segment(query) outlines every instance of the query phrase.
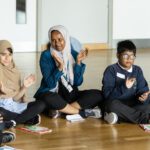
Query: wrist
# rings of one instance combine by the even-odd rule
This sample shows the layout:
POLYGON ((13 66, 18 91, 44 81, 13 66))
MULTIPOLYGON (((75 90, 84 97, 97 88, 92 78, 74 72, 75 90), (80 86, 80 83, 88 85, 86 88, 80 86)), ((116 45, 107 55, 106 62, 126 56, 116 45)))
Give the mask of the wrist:
POLYGON ((80 65, 81 65, 81 61, 77 61, 77 64, 80 65))
POLYGON ((26 91, 27 87, 28 86, 23 85, 22 88, 23 89, 25 89, 26 91))
POLYGON ((63 71, 63 67, 61 66, 59 67, 58 68, 59 71, 63 71))

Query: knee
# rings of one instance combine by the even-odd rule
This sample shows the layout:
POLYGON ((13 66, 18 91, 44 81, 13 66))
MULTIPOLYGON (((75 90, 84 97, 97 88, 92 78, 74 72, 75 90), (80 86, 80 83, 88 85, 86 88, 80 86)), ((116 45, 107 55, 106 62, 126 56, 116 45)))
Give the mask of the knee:
POLYGON ((102 102, 104 99, 101 91, 99 90, 91 90, 91 95, 92 93, 93 98, 97 99, 98 102, 102 102))
POLYGON ((42 112, 46 107, 46 105, 43 101, 43 103, 41 103, 40 107, 39 105, 39 110, 42 112))
POLYGON ((118 105, 119 101, 117 100, 111 100, 113 101, 109 101, 105 103, 105 108, 107 112, 116 112, 117 108, 118 110, 118 105))
POLYGON ((145 112, 149 114, 150 112, 150 104, 147 104, 146 108, 145 106, 145 112))
POLYGON ((0 108, 0 115, 3 117, 5 117, 5 109, 1 107, 0 108))
POLYGON ((90 90, 92 94, 96 94, 99 95, 100 94, 101 96, 101 91, 96 89, 92 89, 90 90))
POLYGON ((54 102, 52 101, 58 101, 56 100, 60 98, 57 97, 59 97, 57 93, 52 93, 54 94, 51 93, 49 93, 43 97, 43 101, 48 105, 52 105, 50 104, 54 102))
POLYGON ((37 108, 39 112, 45 111, 44 110, 46 107, 46 103, 44 101, 40 100, 36 101, 36 110, 37 108))

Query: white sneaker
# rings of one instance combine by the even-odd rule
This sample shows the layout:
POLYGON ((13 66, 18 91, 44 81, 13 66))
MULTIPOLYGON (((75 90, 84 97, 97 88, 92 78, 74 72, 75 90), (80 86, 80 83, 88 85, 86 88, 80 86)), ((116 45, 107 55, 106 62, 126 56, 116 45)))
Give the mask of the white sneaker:
POLYGON ((96 108, 92 109, 85 109, 85 113, 86 117, 99 118, 101 118, 102 117, 101 110, 102 109, 96 108))
POLYGON ((66 115, 66 119, 71 122, 84 121, 84 117, 83 119, 79 114, 76 114, 72 115, 66 115))
POLYGON ((110 113, 105 113, 104 120, 108 122, 109 124, 113 124, 117 123, 118 119, 118 117, 116 113, 112 112, 110 113))

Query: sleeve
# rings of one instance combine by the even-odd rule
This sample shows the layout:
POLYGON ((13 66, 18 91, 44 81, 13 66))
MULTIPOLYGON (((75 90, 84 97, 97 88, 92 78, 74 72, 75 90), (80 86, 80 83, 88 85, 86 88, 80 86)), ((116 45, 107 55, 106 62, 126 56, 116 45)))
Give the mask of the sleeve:
POLYGON ((137 82, 137 95, 140 95, 144 93, 145 92, 149 91, 148 83, 146 81, 144 77, 142 69, 139 67, 138 75, 137 82))
POLYGON ((82 63, 80 65, 76 64, 75 63, 74 70, 74 85, 76 86, 80 86, 82 84, 83 80, 83 76, 85 69, 86 65, 82 63))
POLYGON ((125 80, 122 85, 117 84, 116 79, 116 72, 112 66, 108 66, 110 67, 107 67, 105 71, 103 76, 102 83, 103 85, 102 90, 104 97, 106 100, 110 100, 111 98, 111 100, 122 97, 123 96, 129 92, 129 89, 126 87, 125 82, 125 80))
MULTIPOLYGON (((144 77, 142 69, 139 67, 138 75, 137 82, 137 97, 138 97, 144 93, 148 91, 149 91, 148 83, 147 82, 144 77)), ((147 100, 143 103, 147 103, 148 101, 147 100)))
POLYGON ((41 71, 43 78, 44 83, 46 84, 47 88, 52 89, 56 87, 58 81, 63 74, 63 73, 61 70, 60 72, 58 68, 54 66, 54 65, 52 61, 54 60, 49 60, 53 58, 47 56, 46 53, 42 53, 40 60, 40 65, 41 71))

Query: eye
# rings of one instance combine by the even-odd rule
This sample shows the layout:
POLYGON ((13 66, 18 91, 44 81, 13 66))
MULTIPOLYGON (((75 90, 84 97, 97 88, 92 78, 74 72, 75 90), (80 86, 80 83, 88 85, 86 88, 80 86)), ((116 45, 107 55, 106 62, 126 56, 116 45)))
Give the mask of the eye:
POLYGON ((61 42, 64 40, 60 38, 59 37, 58 41, 61 42))
POLYGON ((123 54, 122 57, 124 59, 129 59, 134 60, 135 59, 135 55, 133 55, 123 54))
POLYGON ((135 59, 135 56, 134 55, 130 55, 130 59, 135 59))
POLYGON ((1 56, 5 56, 7 54, 3 53, 0 53, 1 56))
POLYGON ((128 59, 129 55, 125 54, 121 56, 125 59, 128 59))
POLYGON ((54 43, 56 41, 53 39, 50 41, 54 43))

